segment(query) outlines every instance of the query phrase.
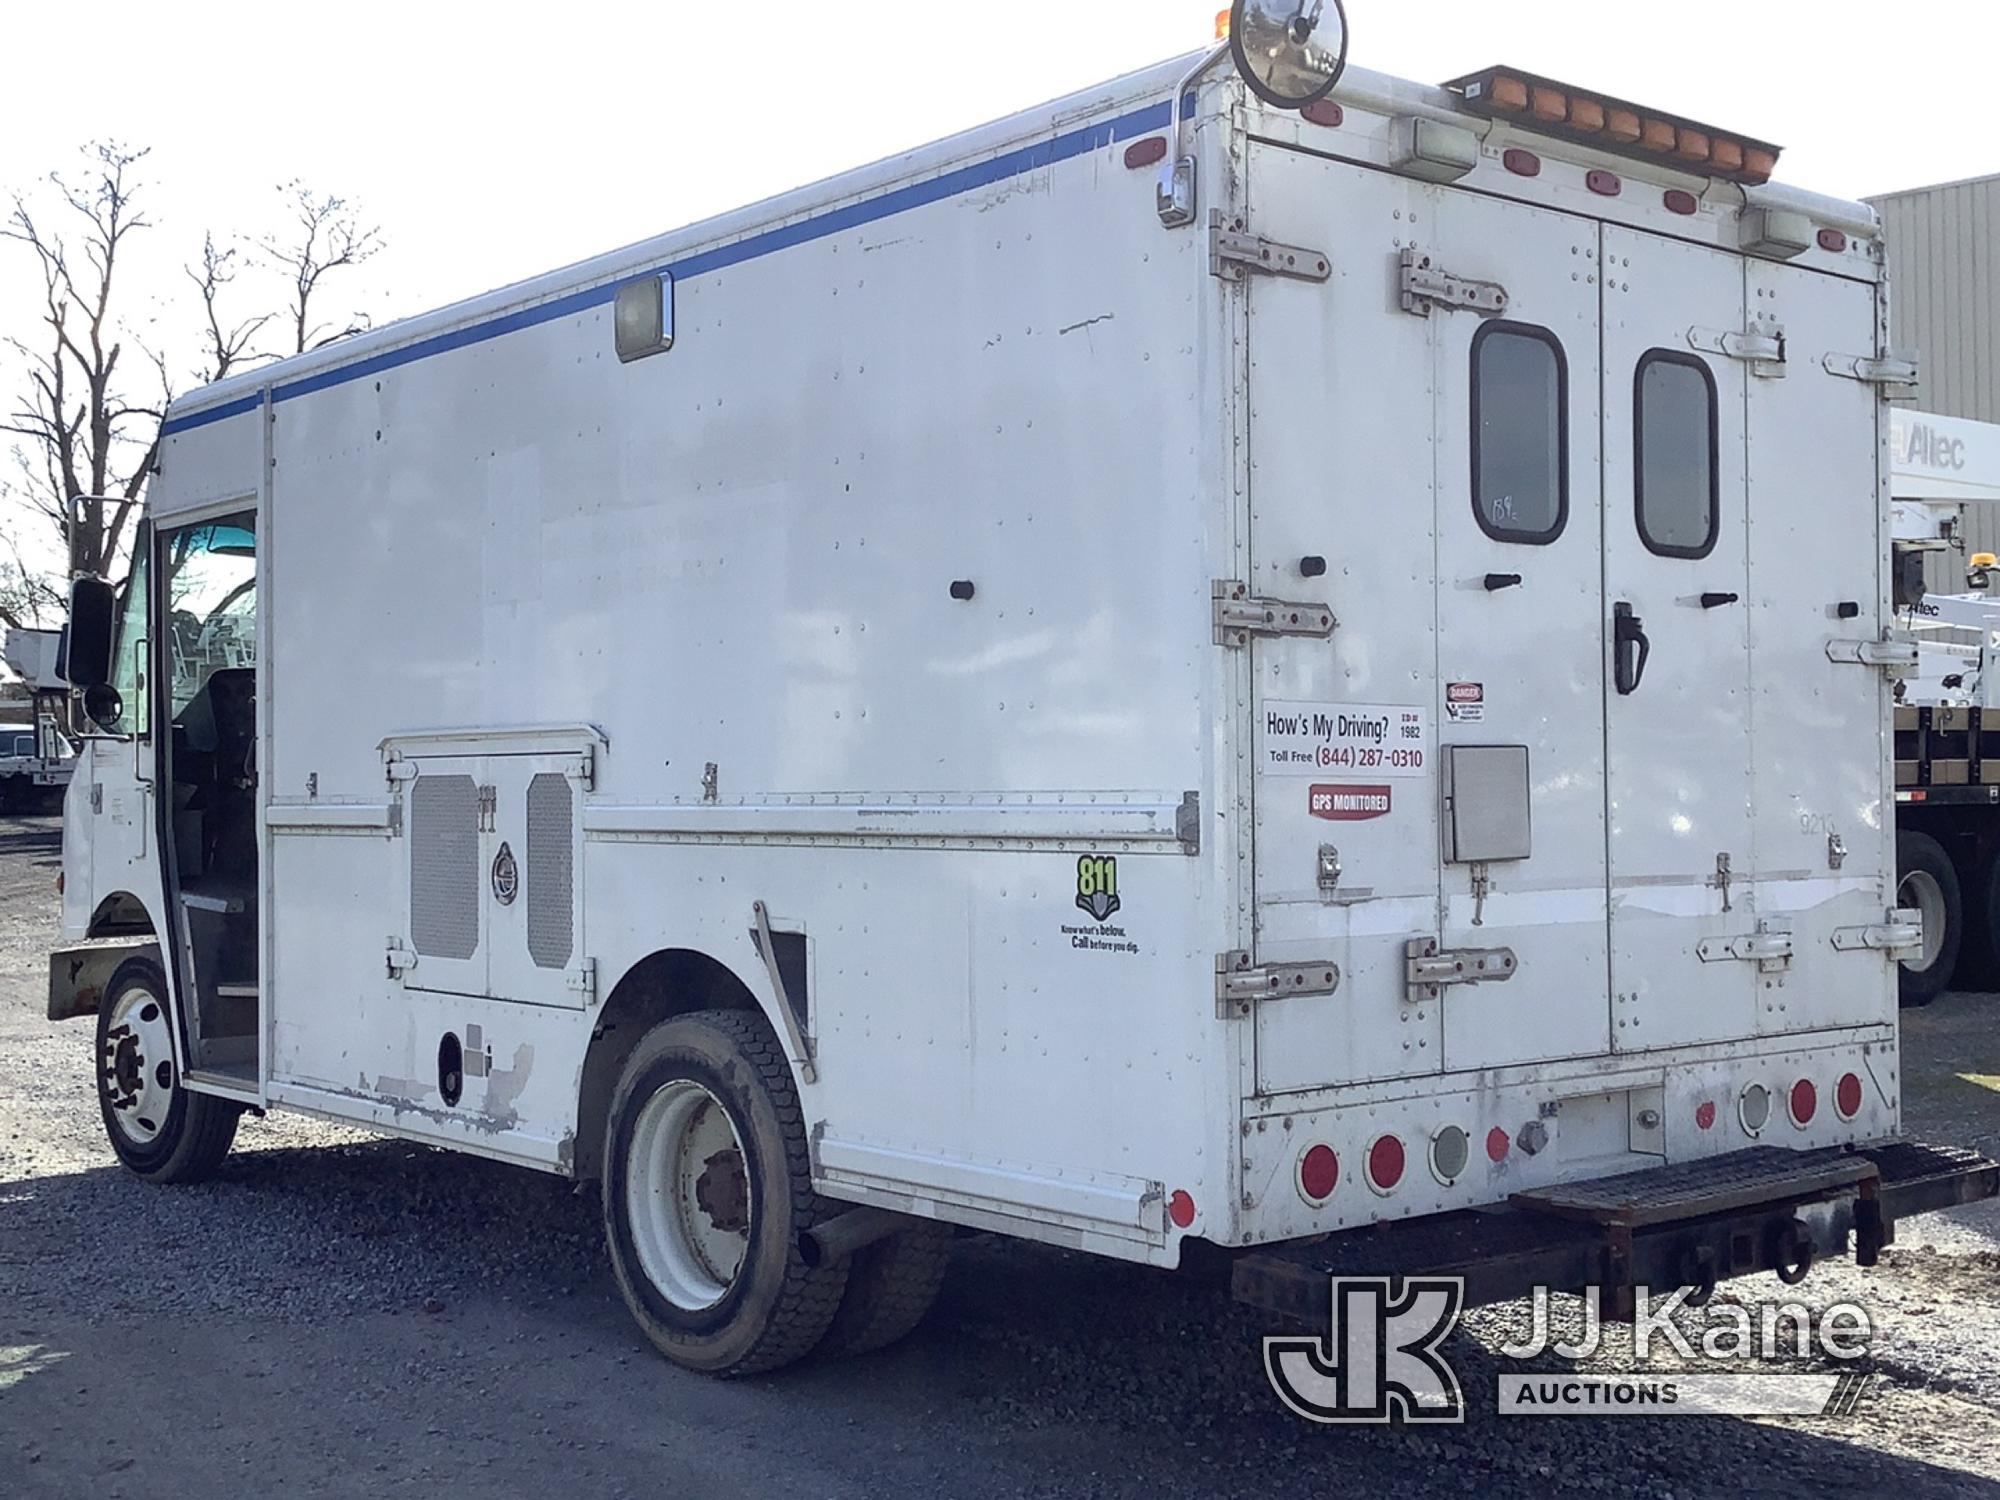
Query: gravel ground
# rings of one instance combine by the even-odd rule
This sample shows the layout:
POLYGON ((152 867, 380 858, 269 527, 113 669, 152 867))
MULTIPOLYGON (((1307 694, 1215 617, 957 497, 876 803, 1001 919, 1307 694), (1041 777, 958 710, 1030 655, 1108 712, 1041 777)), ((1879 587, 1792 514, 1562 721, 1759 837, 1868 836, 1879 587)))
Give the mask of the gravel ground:
MULTIPOLYGON (((2000 1495, 2000 1209, 1987 1205, 1910 1229, 1881 1269, 1817 1272, 1804 1291, 1818 1304, 1855 1297, 1876 1311, 1875 1389, 1849 1421, 1502 1419, 1492 1414, 1497 1346, 1522 1309, 1478 1313, 1448 1346, 1472 1408, 1457 1430, 1313 1430, 1280 1411, 1259 1370, 1261 1319, 1232 1305, 1212 1277, 1149 1272, 979 1236, 962 1240, 941 1304, 918 1336, 884 1355, 733 1384, 686 1375, 652 1355, 626 1320, 607 1271, 593 1200, 550 1178, 295 1118, 248 1121, 219 1180, 201 1188, 149 1189, 113 1166, 90 1089, 88 1028, 41 1019, 59 837, 53 819, 0 821, 0 1497, 248 1493, 253 1487, 309 1495, 511 1495, 1128 1496, 1610 1493, 1614 1495, 2000 1495)), ((2000 1149, 2000 1002, 1956 995, 1909 1019, 1906 1056, 1911 1131, 2000 1149)), ((1616 1341, 1595 1364, 1617 1367, 1616 1341)))

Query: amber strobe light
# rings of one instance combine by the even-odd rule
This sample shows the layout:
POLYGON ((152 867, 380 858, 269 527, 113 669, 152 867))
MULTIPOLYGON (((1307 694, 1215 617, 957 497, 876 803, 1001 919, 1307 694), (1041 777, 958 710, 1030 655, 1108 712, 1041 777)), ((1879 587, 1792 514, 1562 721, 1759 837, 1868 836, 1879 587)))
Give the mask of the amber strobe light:
POLYGON ((1774 175, 1782 148, 1731 132, 1510 68, 1493 68, 1446 84, 1473 111, 1493 117, 1518 119, 1529 129, 1624 156, 1669 163, 1678 168, 1749 185, 1762 185, 1774 175))

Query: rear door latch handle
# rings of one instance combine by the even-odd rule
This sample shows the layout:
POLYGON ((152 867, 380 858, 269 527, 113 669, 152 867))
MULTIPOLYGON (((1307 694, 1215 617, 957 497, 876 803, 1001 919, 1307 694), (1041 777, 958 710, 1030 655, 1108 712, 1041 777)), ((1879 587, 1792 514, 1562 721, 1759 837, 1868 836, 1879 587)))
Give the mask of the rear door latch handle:
POLYGON ((1619 601, 1614 610, 1614 673, 1616 690, 1622 697, 1635 693, 1643 680, 1650 655, 1650 641, 1631 604, 1619 601))

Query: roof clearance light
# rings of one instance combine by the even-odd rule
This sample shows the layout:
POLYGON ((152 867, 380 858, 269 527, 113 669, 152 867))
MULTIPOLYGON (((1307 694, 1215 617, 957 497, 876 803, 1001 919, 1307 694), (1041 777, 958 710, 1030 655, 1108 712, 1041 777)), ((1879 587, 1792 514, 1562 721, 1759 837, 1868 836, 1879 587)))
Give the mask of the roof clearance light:
POLYGON ((1581 90, 1514 68, 1493 68, 1446 84, 1474 112, 1498 118, 1519 118, 1530 129, 1626 155, 1672 159, 1677 163, 1747 185, 1761 185, 1774 175, 1782 148, 1670 114, 1581 90))

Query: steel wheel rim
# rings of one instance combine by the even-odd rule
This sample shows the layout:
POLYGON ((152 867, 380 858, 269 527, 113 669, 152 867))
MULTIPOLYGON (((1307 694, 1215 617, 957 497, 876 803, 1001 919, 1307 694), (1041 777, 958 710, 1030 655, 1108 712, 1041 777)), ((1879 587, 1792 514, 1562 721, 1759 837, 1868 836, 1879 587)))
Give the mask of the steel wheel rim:
POLYGON ((1897 904, 1905 908, 1914 907, 1921 913, 1924 937, 1921 949, 1916 961, 1905 961, 1905 967, 1915 973, 1928 972, 1937 961, 1943 946, 1946 921, 1946 907, 1942 886, 1935 876, 1925 870, 1911 870, 1899 883, 1897 904))
POLYGON ((144 986, 128 986, 114 1001, 107 1029, 104 1055, 99 1059, 100 1074, 113 1125, 127 1141, 142 1147, 156 1142, 165 1127, 180 1084, 172 1053, 172 1041, 164 1001, 144 986))
POLYGON ((745 1261, 754 1214, 741 1138, 722 1103, 701 1084, 685 1079, 671 1082, 653 1094, 640 1111, 627 1157, 624 1188, 628 1218, 640 1268, 660 1296, 689 1313, 713 1307, 727 1295, 745 1261))

